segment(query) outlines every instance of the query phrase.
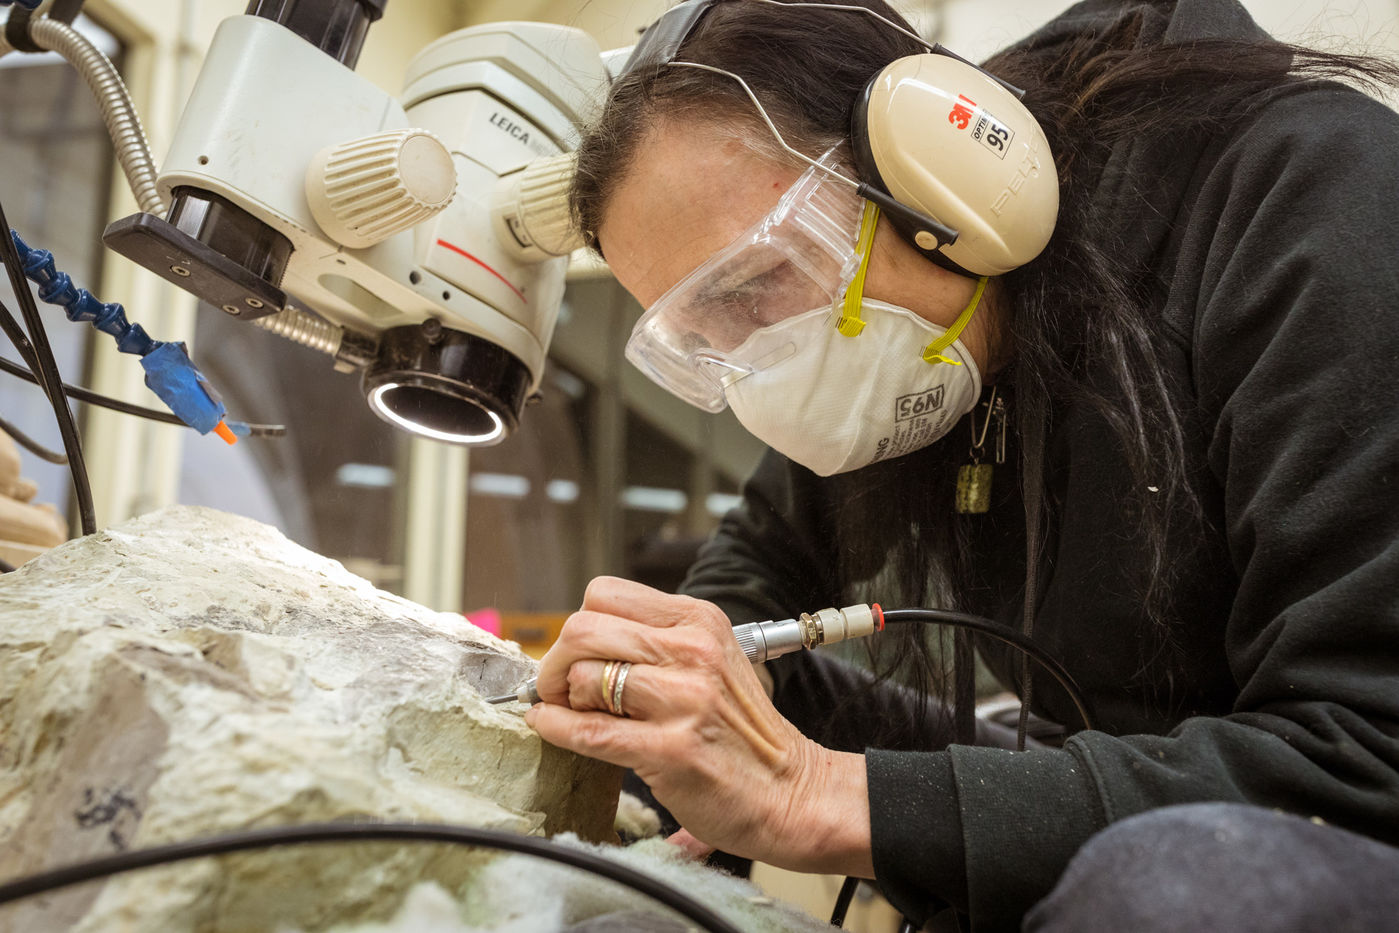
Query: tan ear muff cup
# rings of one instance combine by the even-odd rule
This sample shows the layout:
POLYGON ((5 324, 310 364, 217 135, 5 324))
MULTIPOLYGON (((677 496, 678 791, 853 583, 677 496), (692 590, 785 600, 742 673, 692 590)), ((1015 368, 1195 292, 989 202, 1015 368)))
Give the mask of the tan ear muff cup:
MULTIPOLYGON (((851 130, 852 153, 858 178, 888 196, 889 190, 883 179, 871 150, 868 123, 869 98, 880 75, 876 74, 867 82, 852 111, 851 130)), ((949 271, 971 278, 980 277, 954 262, 943 253, 939 244, 927 247, 918 244, 916 235, 921 228, 912 221, 891 212, 883 215, 899 237, 935 264, 949 271)))
POLYGON ((935 263, 965 275, 999 275, 1030 261, 1041 252, 1052 234, 1058 209, 1058 181, 1047 139, 1033 116, 1010 90, 975 66, 947 55, 928 53, 898 58, 868 82, 852 110, 852 151, 861 180, 905 206, 911 215, 923 214, 956 232, 955 238, 940 245, 906 216, 885 213, 899 235, 935 263))

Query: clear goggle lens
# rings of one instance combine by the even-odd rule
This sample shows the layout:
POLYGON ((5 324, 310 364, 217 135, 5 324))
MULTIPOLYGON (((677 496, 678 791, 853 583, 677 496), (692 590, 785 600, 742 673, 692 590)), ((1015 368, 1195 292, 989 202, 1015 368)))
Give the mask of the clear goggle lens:
MULTIPOLYGON (((712 413, 725 408, 724 388, 741 376, 774 364, 770 351, 754 359, 753 346, 745 346, 752 334, 802 313, 834 306, 857 267, 856 240, 863 201, 849 187, 814 168, 804 173, 767 216, 675 285, 646 311, 635 327, 626 349, 626 357, 649 377, 679 397, 712 413)), ((821 162, 835 164, 831 152, 821 162)))

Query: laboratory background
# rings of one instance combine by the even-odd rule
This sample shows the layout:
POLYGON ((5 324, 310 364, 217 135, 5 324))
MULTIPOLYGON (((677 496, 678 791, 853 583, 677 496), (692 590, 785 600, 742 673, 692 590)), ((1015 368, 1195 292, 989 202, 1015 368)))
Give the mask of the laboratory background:
MULTIPOLYGON (((97 104, 74 70, 48 57, 11 55, 0 61, 10 92, 0 100, 0 139, 6 171, 0 177, 0 195, 12 225, 61 258, 62 269, 104 301, 121 300, 153 336, 185 340, 233 413, 248 422, 286 424, 286 435, 227 446, 216 439, 87 406, 77 406, 99 524, 108 525, 176 502, 218 508, 272 524, 300 544, 339 561, 377 585, 439 610, 498 613, 507 637, 542 650, 594 575, 615 574, 673 589, 763 449, 728 412, 710 417, 668 394, 623 361, 623 346, 642 309, 581 249, 571 263, 540 390, 509 439, 493 447, 462 448, 414 439, 371 413, 356 375, 335 372, 330 357, 222 314, 100 246, 103 228, 137 207, 117 168, 97 104)), ((165 152, 217 25, 246 6, 234 0, 89 4, 75 24, 119 65, 155 153, 165 152)), ((366 38, 356 71, 391 95, 402 93, 409 64, 425 46, 456 29, 508 19, 564 24, 586 30, 603 50, 628 47, 667 4, 632 2, 413 2, 391 3, 366 38)), ((1324 46, 1399 51, 1399 7, 1385 0, 1249 0, 1249 12, 1275 36, 1324 46)), ((989 54, 1070 6, 1055 0, 954 0, 896 4, 926 35, 974 60, 989 54)), ((89 326, 51 326, 51 340, 64 379, 135 403, 152 404, 140 367, 89 326)), ((40 390, 10 379, 1 389, 6 419, 48 447, 62 447, 52 412, 40 390)), ((24 473, 40 485, 36 501, 53 503, 77 531, 68 470, 25 454, 24 473)))
MULTIPOLYGON (((269 314, 275 294, 237 291, 239 270, 169 261, 183 233, 140 222, 162 195, 134 184, 85 75, 54 53, 0 56, 0 199, 9 225, 99 302, 120 302, 128 321, 167 346, 182 342, 189 356, 173 362, 171 395, 222 406, 198 431, 75 400, 71 404, 90 487, 90 520, 101 530, 177 505, 206 507, 260 522, 381 590, 513 641, 536 660, 548 649, 596 576, 613 575, 673 593, 766 449, 729 411, 709 415, 665 391, 626 361, 623 348, 643 310, 593 252, 548 240, 560 221, 540 191, 559 183, 557 167, 510 189, 497 178, 519 170, 499 153, 522 142, 551 157, 596 105, 594 86, 671 4, 663 0, 390 0, 361 41, 353 84, 326 86, 323 112, 291 113, 281 94, 287 75, 244 72, 237 56, 217 64, 251 92, 227 98, 206 80, 194 121, 190 101, 222 22, 250 10, 246 0, 52 0, 43 10, 81 6, 71 26, 110 60, 126 86, 156 168, 196 179, 211 158, 231 157, 254 184, 291 169, 253 161, 279 133, 294 136, 299 123, 355 125, 372 108, 405 107, 471 163, 450 185, 431 175, 440 150, 422 145, 420 185, 437 191, 439 215, 386 218, 384 229, 366 234, 326 181, 311 208, 330 235, 297 244, 290 274, 338 310, 325 318, 300 309, 269 314), (463 111, 433 112, 429 55, 479 54, 440 43, 459 30, 505 22, 574 26, 605 53, 600 61, 550 35, 520 46, 508 36, 487 37, 524 70, 501 67, 483 79, 489 93, 463 111), (453 369, 455 351, 489 355, 496 343, 510 349, 477 384, 453 369), (412 224, 431 225, 433 242, 423 268, 399 279, 412 224), (402 337, 392 350, 356 341, 383 330, 402 337), (424 320, 471 321, 442 339, 424 320), (200 131, 227 148, 207 155, 189 135, 200 131), (503 101, 533 122, 514 121, 488 102, 503 101), (336 269, 342 245, 360 264, 336 269), (404 417, 425 399, 427 415, 404 417)), ((132 349, 140 335, 125 325, 66 319, 61 306, 38 304, 61 380, 131 405, 168 412, 168 400, 148 387, 157 364, 132 349)), ((1322 48, 1399 56, 1399 0, 1242 0, 1253 17, 1275 37, 1322 48)), ((1063 12, 1067 0, 892 0, 923 36, 977 62, 1063 12)), ((18 446, 18 475, 33 482, 0 531, 0 560, 16 567, 85 530, 70 468, 18 446)), ((55 409, 40 387, 0 372, 2 426, 55 453, 66 447, 55 409)), ((765 890, 824 918, 842 883, 838 876, 811 878, 758 866, 753 877, 765 890)), ((256 263, 286 263, 286 256, 190 190, 174 190, 182 211, 215 218, 256 263)), ((860 888, 849 926, 870 931, 899 929, 898 915, 866 886, 860 888)), ((279 37, 253 31, 245 41, 271 57, 279 37)), ((983 700, 1000 690, 982 670, 977 687, 983 700)), ((4 279, 0 301, 13 310, 22 304, 4 279)), ((373 158, 372 138, 341 156, 373 158)), ((22 355, 7 342, 0 356, 19 362, 22 355)), ((8 815, 0 784, 0 834, 8 815)))

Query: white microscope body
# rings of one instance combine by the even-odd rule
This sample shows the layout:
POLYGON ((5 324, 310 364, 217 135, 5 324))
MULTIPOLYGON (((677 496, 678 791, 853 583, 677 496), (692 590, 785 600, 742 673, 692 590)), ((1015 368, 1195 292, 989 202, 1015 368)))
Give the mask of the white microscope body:
POLYGON ((140 221, 139 236, 108 236, 108 244, 227 312, 247 320, 293 308, 312 311, 354 336, 338 363, 364 367, 365 392, 377 414, 407 430, 459 443, 496 443, 514 429, 524 402, 537 390, 562 296, 568 251, 572 248, 565 197, 577 127, 601 102, 609 80, 597 45, 580 30, 540 23, 498 23, 456 31, 425 47, 410 66, 401 103, 292 30, 266 17, 248 15, 229 18, 218 29, 157 180, 161 195, 172 206, 167 222, 142 214, 114 226, 140 221))

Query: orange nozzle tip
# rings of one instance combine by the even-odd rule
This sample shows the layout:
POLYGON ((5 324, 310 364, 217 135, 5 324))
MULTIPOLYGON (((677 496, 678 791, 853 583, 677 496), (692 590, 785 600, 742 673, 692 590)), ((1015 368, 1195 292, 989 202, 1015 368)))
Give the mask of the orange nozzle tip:
POLYGON ((224 421, 220 421, 214 430, 216 434, 228 444, 233 445, 237 443, 237 437, 224 421))

